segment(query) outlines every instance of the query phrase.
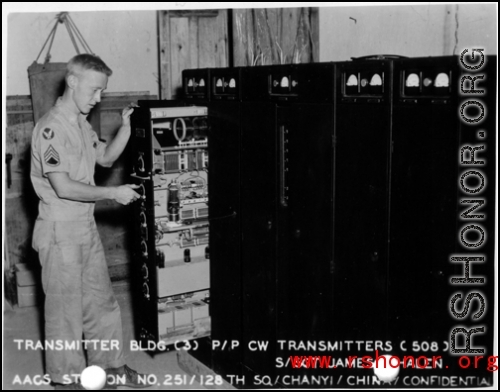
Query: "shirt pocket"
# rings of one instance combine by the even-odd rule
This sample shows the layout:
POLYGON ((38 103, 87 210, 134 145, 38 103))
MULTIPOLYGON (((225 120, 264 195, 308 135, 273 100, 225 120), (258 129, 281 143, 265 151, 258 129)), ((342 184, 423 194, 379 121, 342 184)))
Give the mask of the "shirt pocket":
POLYGON ((80 147, 76 147, 69 145, 66 148, 66 159, 68 160, 70 171, 69 169, 69 174, 70 178, 76 181, 88 183, 88 178, 85 162, 85 157, 80 147))

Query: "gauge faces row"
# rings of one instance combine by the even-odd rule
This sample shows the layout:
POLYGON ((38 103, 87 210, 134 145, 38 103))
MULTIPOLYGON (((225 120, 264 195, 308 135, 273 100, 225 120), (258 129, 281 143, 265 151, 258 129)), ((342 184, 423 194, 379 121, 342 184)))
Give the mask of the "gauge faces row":
POLYGON ((204 88, 205 86, 205 82, 203 78, 202 78, 198 81, 194 78, 190 78, 192 79, 188 79, 187 85, 188 89, 194 89, 199 88, 197 87, 204 88))
POLYGON ((238 99, 249 100, 265 97, 269 99, 286 100, 306 100, 314 101, 331 100, 336 89, 349 102, 375 98, 383 101, 391 95, 414 98, 428 98, 448 96, 452 93, 452 72, 453 64, 436 66, 424 64, 417 66, 411 61, 404 59, 393 61, 365 61, 274 66, 224 69, 183 70, 183 86, 186 97, 222 100, 238 99))
POLYGON ((298 88, 299 84, 297 75, 288 74, 280 74, 279 72, 269 75, 269 93, 272 95, 294 95, 298 93, 298 88))
POLYGON ((451 86, 450 84, 451 76, 449 71, 431 70, 432 69, 424 70, 410 70, 412 69, 402 71, 401 82, 402 95, 406 97, 427 96, 448 96, 451 92, 451 86))
POLYGON ((235 68, 231 69, 215 69, 210 71, 210 86, 211 94, 210 98, 214 100, 235 100, 239 98, 241 90, 241 83, 240 70, 235 68))
POLYGON ((379 72, 369 71, 365 72, 361 71, 362 72, 348 72, 343 74, 344 88, 344 95, 349 96, 355 96, 374 95, 381 96, 384 92, 384 72, 379 72))
MULTIPOLYGON (((451 78, 451 71, 427 70, 403 70, 401 74, 401 95, 405 97, 448 96, 451 92, 451 86, 450 82, 451 78)), ((345 72, 343 75, 343 92, 344 96, 380 96, 384 94, 386 81, 384 77, 384 72, 361 72, 345 72)))
POLYGON ((183 80, 184 94, 187 96, 207 96, 209 84, 208 79, 208 73, 205 69, 200 73, 192 72, 183 72, 183 80))
POLYGON ((232 78, 228 78, 220 77, 215 80, 214 91, 217 94, 221 94, 225 93, 232 92, 236 89, 237 85, 236 79, 231 77, 232 78))

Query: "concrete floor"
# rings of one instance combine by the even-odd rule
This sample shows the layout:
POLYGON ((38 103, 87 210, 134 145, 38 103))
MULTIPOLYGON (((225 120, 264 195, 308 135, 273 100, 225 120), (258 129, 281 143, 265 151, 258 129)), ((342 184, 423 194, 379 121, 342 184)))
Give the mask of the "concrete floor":
MULTIPOLYGON (((38 341, 42 338, 43 316, 39 307, 31 307, 19 308, 4 301, 3 333, 3 390, 52 390, 53 386, 48 384, 43 380, 44 370, 43 352, 38 350, 19 350, 14 340, 19 339, 38 341)), ((127 363, 130 367, 142 373, 154 374, 159 384, 143 389, 150 390, 182 389, 205 388, 180 368, 176 350, 161 352, 153 356, 143 351, 130 351, 129 343, 126 343, 127 363), (177 379, 181 381, 181 385, 174 385, 174 378, 177 374, 177 379), (188 385, 182 385, 186 379, 188 385)), ((131 297, 128 285, 118 282, 113 285, 115 293, 121 308, 124 336, 125 343, 135 339, 131 297)))

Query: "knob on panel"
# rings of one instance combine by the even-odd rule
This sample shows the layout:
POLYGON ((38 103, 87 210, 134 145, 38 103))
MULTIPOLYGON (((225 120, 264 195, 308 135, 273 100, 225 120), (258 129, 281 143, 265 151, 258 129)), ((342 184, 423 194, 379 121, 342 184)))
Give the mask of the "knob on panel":
POLYGON ((147 283, 143 283, 143 284, 142 288, 144 297, 149 300, 150 298, 149 287, 147 283))
POLYGON ((144 257, 148 257, 148 247, 145 241, 143 240, 141 240, 141 250, 142 254, 144 257))
POLYGON ((143 155, 143 153, 139 152, 139 154, 137 158, 135 167, 136 171, 137 172, 141 173, 145 173, 145 163, 143 155))

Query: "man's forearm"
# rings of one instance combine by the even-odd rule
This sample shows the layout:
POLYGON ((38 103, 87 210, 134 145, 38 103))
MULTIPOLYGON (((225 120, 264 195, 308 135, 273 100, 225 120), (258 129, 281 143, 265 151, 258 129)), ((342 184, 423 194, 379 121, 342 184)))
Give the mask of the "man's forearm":
POLYGON ((101 187, 83 183, 70 179, 67 172, 52 172, 48 174, 49 181, 59 198, 77 201, 86 202, 110 199, 114 200, 119 203, 125 205, 130 203, 138 199, 141 196, 133 190, 139 186, 130 184, 121 185, 117 187, 101 187))
POLYGON ((115 187, 101 187, 83 183, 72 180, 67 176, 67 173, 49 173, 48 177, 52 186, 60 198, 65 199, 84 202, 111 199, 115 198, 115 187))
POLYGON ((130 136, 131 129, 130 125, 122 125, 118 131, 116 135, 110 144, 106 148, 105 153, 102 158, 102 159, 98 161, 99 164, 106 167, 110 167, 119 157, 122 153, 126 146, 130 136))

